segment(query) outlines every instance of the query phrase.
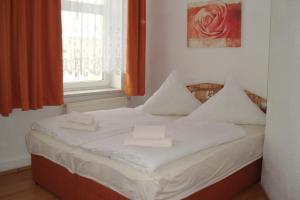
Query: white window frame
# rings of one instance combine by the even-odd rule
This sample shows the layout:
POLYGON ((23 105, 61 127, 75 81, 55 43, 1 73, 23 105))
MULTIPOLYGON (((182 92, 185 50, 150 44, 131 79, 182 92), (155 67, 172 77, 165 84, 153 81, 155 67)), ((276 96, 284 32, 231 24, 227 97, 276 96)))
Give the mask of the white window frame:
MULTIPOLYGON (((64 82, 64 92, 75 91, 92 90, 96 90, 110 88, 111 86, 111 79, 110 75, 104 72, 102 72, 102 74, 103 80, 93 81, 88 81, 68 82, 64 82)), ((92 9, 84 9, 87 7, 91 6, 89 3, 86 3, 62 1, 62 6, 61 11, 71 11, 75 10, 79 10, 81 12, 90 13, 94 13, 92 9), (72 4, 74 6, 72 10, 71 8, 72 4)), ((93 6, 97 6, 103 13, 103 6, 101 5, 93 5, 93 6)), ((94 7, 94 10, 98 9, 96 8, 94 7)))

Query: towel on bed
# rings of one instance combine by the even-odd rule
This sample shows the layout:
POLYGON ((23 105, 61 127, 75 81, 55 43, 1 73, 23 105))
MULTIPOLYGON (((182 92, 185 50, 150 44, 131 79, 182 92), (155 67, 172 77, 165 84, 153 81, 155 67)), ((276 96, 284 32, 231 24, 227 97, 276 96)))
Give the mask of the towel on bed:
POLYGON ((76 123, 67 121, 63 121, 60 123, 60 127, 67 129, 77 130, 82 131, 86 131, 95 132, 98 128, 98 122, 95 121, 91 124, 84 124, 76 123))
POLYGON ((166 129, 166 127, 165 126, 151 125, 135 125, 131 134, 134 139, 165 139, 166 137, 166 133, 165 135, 166 129))
POLYGON ((172 145, 172 140, 171 138, 157 139, 143 139, 127 138, 124 143, 126 145, 136 146, 151 147, 171 147, 172 145))
POLYGON ((94 116, 88 114, 77 112, 72 112, 70 113, 65 115, 64 117, 65 121, 75 123, 87 125, 94 125, 95 121, 95 120, 94 116))

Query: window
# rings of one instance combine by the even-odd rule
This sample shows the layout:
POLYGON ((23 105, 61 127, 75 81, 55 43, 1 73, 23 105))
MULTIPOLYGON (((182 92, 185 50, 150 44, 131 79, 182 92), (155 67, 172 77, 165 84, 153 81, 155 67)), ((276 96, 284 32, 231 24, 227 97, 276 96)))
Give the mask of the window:
POLYGON ((70 90, 97 89, 105 87, 110 87, 112 84, 113 75, 120 72, 123 61, 123 6, 122 4, 123 0, 62 0, 62 18, 63 40, 63 54, 64 76, 64 82, 65 90, 70 90))

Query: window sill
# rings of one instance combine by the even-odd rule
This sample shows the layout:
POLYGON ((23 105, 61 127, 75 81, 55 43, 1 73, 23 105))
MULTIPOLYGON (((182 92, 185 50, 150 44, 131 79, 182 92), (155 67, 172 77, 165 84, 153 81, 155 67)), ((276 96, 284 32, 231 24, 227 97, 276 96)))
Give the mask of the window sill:
POLYGON ((124 92, 120 89, 112 88, 106 88, 102 89, 85 90, 73 91, 68 91, 64 92, 65 103, 69 103, 71 102, 88 100, 105 98, 109 98, 116 97, 125 96, 124 92))

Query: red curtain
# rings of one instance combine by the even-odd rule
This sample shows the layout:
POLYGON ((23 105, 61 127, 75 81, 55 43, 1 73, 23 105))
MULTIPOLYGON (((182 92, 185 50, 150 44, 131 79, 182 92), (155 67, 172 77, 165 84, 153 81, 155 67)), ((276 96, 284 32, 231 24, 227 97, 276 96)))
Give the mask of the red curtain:
POLYGON ((125 93, 129 96, 143 96, 145 93, 145 59, 146 37, 146 0, 128 0, 128 24, 127 47, 127 54, 125 74, 125 93))
POLYGON ((42 108, 45 105, 59 105, 63 104, 63 83, 62 50, 61 6, 60 0, 0 0, 0 95, 0 114, 7 116, 11 113, 13 108, 21 108, 25 110, 42 108))

